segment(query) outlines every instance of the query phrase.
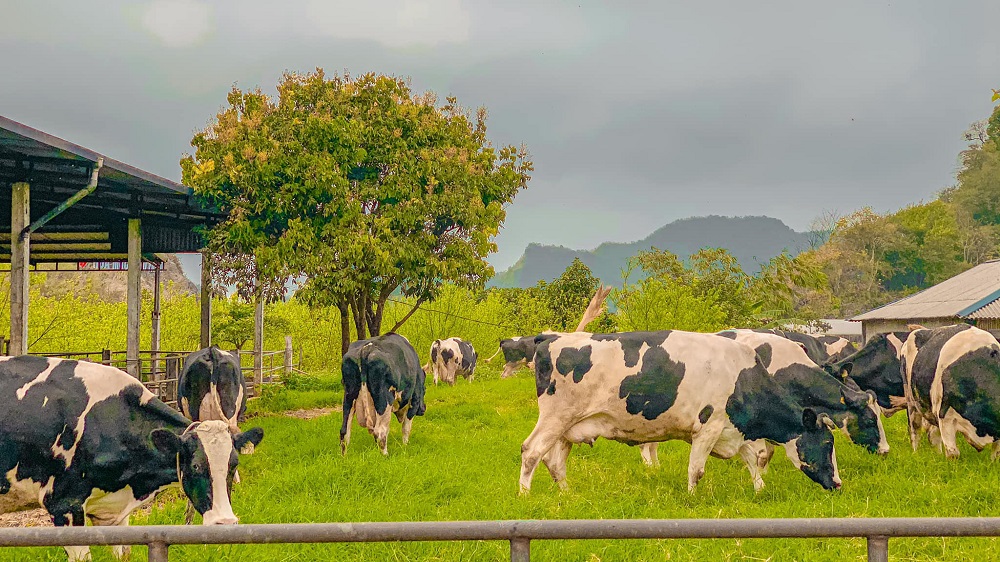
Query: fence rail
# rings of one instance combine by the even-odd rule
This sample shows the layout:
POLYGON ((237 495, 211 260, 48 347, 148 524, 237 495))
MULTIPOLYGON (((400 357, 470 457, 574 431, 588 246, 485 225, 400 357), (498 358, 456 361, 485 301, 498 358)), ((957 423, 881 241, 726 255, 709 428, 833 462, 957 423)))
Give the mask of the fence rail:
POLYGON ((288 524, 221 526, 66 527, 60 528, 0 528, 0 546, 45 546, 148 545, 150 562, 168 561, 170 545, 194 544, 352 543, 357 542, 440 541, 497 540, 511 543, 511 562, 529 562, 531 540, 619 539, 866 538, 869 561, 884 562, 888 561, 888 540, 894 537, 975 537, 1000 536, 1000 518, 832 518, 826 519, 707 519, 653 520, 547 520, 288 524))

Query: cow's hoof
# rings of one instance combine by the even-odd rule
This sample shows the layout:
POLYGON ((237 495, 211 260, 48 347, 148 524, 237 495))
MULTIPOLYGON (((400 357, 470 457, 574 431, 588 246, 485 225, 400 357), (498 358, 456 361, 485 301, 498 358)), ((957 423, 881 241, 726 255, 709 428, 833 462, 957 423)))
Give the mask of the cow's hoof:
POLYGON ((557 482, 558 487, 560 492, 565 492, 569 491, 569 486, 567 481, 566 480, 562 480, 557 482))

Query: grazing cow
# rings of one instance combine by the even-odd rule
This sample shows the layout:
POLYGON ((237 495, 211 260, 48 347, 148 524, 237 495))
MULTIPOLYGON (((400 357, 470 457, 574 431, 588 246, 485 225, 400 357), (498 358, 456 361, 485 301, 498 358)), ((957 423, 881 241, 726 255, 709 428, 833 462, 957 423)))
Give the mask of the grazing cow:
MULTIPOLYGON (((205 525, 238 523, 230 502, 231 480, 238 463, 237 451, 247 442, 260 443, 264 432, 258 427, 234 436, 222 421, 192 422, 156 398, 145 386, 119 369, 94 363, 30 356, 0 357, 0 474, 0 510, 12 511, 40 504, 49 512, 55 526, 84 526, 86 517, 95 525, 128 525, 130 512, 152 499, 156 492, 179 482, 185 494, 203 516, 205 525)), ((71 561, 90 559, 88 547, 65 547, 71 561)), ((117 546, 114 553, 120 557, 128 555, 128 547, 117 546)))
POLYGON ((832 375, 842 379, 847 384, 855 384, 862 390, 874 392, 883 414, 888 417, 899 411, 905 409, 904 386, 900 363, 903 345, 910 332, 891 332, 874 335, 860 350, 845 358, 822 366, 832 375))
POLYGON ((429 366, 433 373, 434 384, 437 385, 440 378, 449 385, 454 386, 457 376, 461 375, 471 382, 473 378, 477 360, 476 352, 471 344, 457 337, 442 340, 435 340, 430 349, 430 362, 425 368, 429 366))
POLYGON ((801 405, 768 374, 754 350, 747 345, 714 335, 675 331, 606 334, 544 334, 536 337, 535 369, 539 416, 536 426, 522 445, 521 492, 527 493, 539 461, 543 462, 557 483, 565 488, 566 462, 573 443, 593 443, 599 436, 633 445, 675 439, 692 443, 688 471, 688 488, 691 492, 703 474, 708 455, 729 458, 739 454, 747 465, 756 489, 764 486, 757 467, 764 450, 761 439, 787 445, 797 467, 828 490, 840 487, 831 431, 835 426, 829 417, 801 405))
MULTIPOLYGON (((727 330, 717 335, 748 345, 756 351, 764 366, 778 384, 792 394, 799 405, 812 408, 817 412, 828 415, 853 442, 865 448, 870 452, 884 455, 888 453, 889 447, 881 420, 881 412, 874 393, 867 393, 832 378, 810 359, 800 344, 778 335, 747 330, 727 330)), ((642 459, 648 465, 657 465, 656 444, 650 443, 642 446, 642 459)), ((770 451, 759 467, 764 469, 770 457, 770 451)))
POLYGON ((178 381, 177 396, 182 413, 193 421, 217 420, 226 422, 233 434, 240 433, 236 422, 244 420, 247 397, 246 385, 240 366, 239 359, 229 352, 224 351, 214 346, 191 353, 185 359, 183 369, 178 381))
POLYGON ((827 363, 839 361, 855 353, 858 349, 854 343, 847 339, 842 337, 830 335, 823 335, 819 336, 813 336, 825 347, 826 359, 816 363, 821 365, 827 363))
MULTIPOLYGON (((956 459, 959 455, 955 435, 960 432, 975 449, 981 450, 1000 438, 1000 344, 989 332, 964 324, 930 329, 920 329, 912 331, 904 344, 901 356, 911 444, 916 451, 921 431, 931 428, 938 430, 929 435, 932 444, 943 447, 945 456, 956 459)), ((1000 450, 994 447, 994 459, 1000 450)))
POLYGON ((387 441, 390 419, 393 412, 402 425, 402 438, 405 445, 408 441, 414 416, 423 415, 426 409, 424 399, 426 375, 422 369, 416 351, 404 337, 393 333, 351 343, 342 363, 342 379, 344 388, 343 419, 340 435, 342 454, 346 454, 346 448, 350 441, 351 419, 352 412, 356 410, 358 423, 373 435, 382 453, 388 456, 387 441))
POLYGON ((500 340, 500 351, 503 354, 505 362, 504 368, 501 374, 501 378, 507 378, 513 375, 519 367, 527 366, 530 370, 534 368, 533 361, 535 350, 535 336, 528 337, 516 337, 500 340))

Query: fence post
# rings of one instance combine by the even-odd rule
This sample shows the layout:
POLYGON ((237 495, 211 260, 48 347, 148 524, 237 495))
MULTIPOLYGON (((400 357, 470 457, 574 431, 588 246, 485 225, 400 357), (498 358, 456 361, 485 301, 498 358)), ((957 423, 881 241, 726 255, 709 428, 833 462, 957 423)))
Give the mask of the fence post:
POLYGON ((111 349, 102 349, 102 364, 111 366, 111 349))
POLYGON ((530 539, 524 538, 515 538, 510 540, 511 562, 530 562, 530 539))
POLYGON ((148 546, 148 562, 167 562, 168 560, 169 552, 168 554, 169 545, 161 541, 153 541, 148 546))
POLYGON ((867 538, 868 562, 888 562, 888 536, 873 536, 867 538))
POLYGON ((284 363, 284 372, 286 375, 291 374, 293 366, 293 354, 292 337, 286 335, 285 338, 284 363))

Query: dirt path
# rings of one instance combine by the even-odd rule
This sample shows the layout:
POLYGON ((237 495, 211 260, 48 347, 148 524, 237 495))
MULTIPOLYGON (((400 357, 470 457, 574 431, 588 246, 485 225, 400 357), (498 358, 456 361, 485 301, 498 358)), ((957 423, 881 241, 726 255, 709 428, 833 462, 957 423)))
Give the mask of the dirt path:
POLYGON ((285 412, 282 415, 299 419, 308 420, 322 416, 342 411, 342 407, 338 406, 333 407, 328 407, 309 409, 302 409, 285 412))
POLYGON ((48 512, 42 508, 13 512, 12 513, 0 514, 0 527, 49 527, 53 526, 48 512))

